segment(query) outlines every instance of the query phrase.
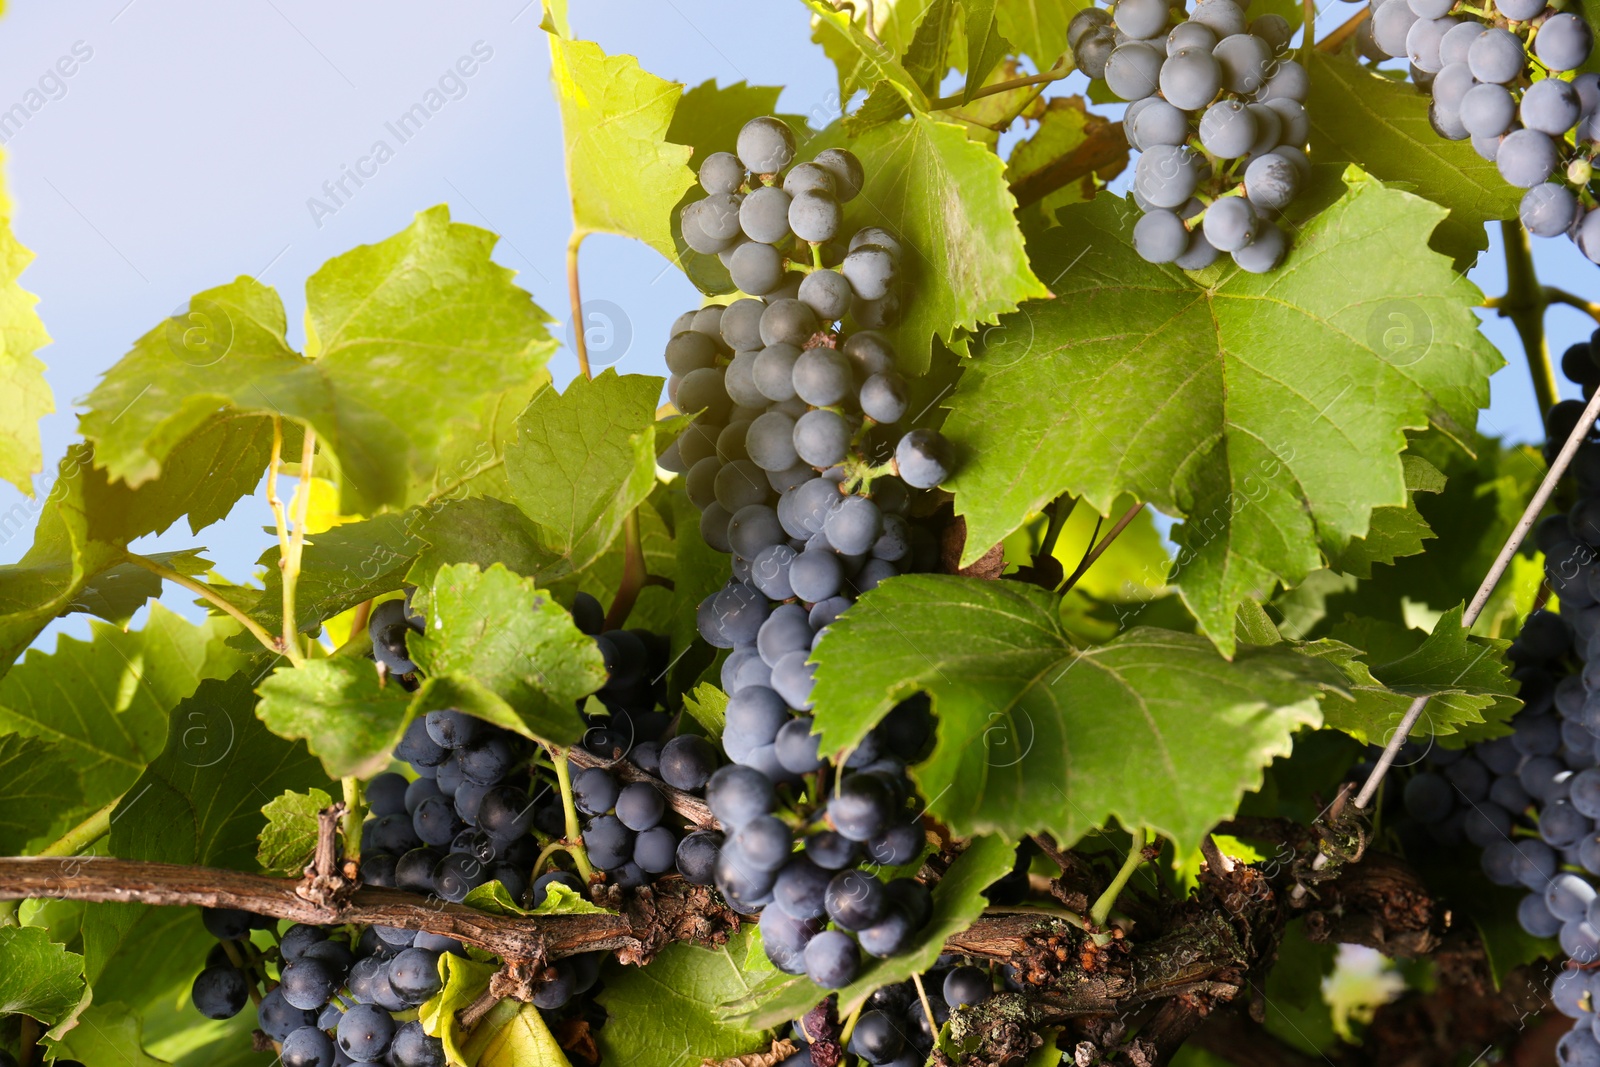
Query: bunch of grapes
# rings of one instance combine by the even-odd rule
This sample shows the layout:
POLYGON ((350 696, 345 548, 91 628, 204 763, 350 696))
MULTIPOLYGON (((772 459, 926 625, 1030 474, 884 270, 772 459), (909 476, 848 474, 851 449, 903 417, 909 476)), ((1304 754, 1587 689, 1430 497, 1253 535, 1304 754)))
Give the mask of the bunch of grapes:
MULTIPOLYGON (((910 980, 879 988, 869 996, 849 1033, 846 1049, 862 1063, 880 1067, 918 1067, 927 1061, 940 1029, 954 1010, 984 1002, 994 991, 994 979, 988 970, 943 956, 936 967, 920 977, 922 991, 910 980)), ((808 1035, 803 1022, 794 1023, 790 1036, 798 1050, 779 1067, 811 1067, 813 1061, 809 1047, 813 1035, 808 1035)))
MULTIPOLYGON (((849 152, 831 148, 798 165, 790 129, 774 118, 757 118, 742 127, 734 153, 712 153, 699 171, 707 197, 686 207, 681 223, 691 246, 723 255, 737 286, 753 296, 687 313, 676 323, 668 347, 669 393, 679 410, 702 413, 662 459, 684 475, 687 496, 701 511, 705 543, 731 555, 732 581, 699 605, 698 631, 714 647, 730 650, 720 674, 729 699, 721 745, 728 764, 704 779, 706 799, 722 830, 689 835, 679 846, 676 865, 689 879, 714 884, 737 911, 759 915, 764 945, 775 966, 833 989, 847 985, 860 969, 862 953, 887 957, 906 951, 931 914, 931 897, 921 882, 876 874, 920 858, 925 840, 906 767, 931 740, 931 719, 925 697, 903 702, 837 767, 823 757, 812 729, 812 668, 807 662, 821 634, 858 596, 892 575, 933 565, 937 541, 909 517, 951 470, 950 449, 934 430, 893 430, 908 414, 909 390, 888 340, 876 330, 898 315, 897 268, 905 250, 894 234, 863 228, 838 247, 842 208, 862 187, 862 164, 849 152)), ((715 752, 696 754, 696 770, 715 769, 715 752)), ((662 775, 668 776, 668 749, 661 749, 662 775)))
POLYGON ((206 908, 201 915, 208 931, 220 940, 191 988, 193 1003, 202 1014, 217 1020, 235 1016, 250 999, 256 1002, 259 1029, 278 1047, 283 1067, 329 1067, 353 1063, 381 1063, 397 1067, 445 1067, 446 1057, 441 1040, 426 1034, 414 1010, 440 991, 439 957, 447 951, 466 957, 462 943, 442 936, 381 926, 365 927, 355 940, 346 940, 345 928, 324 928, 294 923, 279 935, 276 921, 235 910, 206 908), (251 930, 268 929, 275 944, 263 950, 250 940, 251 930))
POLYGON ((1129 103, 1122 125, 1130 144, 1140 151, 1131 195, 1144 213, 1134 229, 1134 248, 1145 260, 1200 271, 1226 252, 1246 271, 1263 274, 1277 267, 1286 250, 1286 238, 1274 219, 1288 206, 1311 175, 1305 148, 1309 130, 1304 102, 1310 88, 1305 68, 1286 55, 1292 29, 1284 17, 1269 13, 1246 22, 1247 0, 1200 0, 1185 17, 1166 0, 1118 0, 1110 12, 1090 6, 1073 17, 1067 36, 1078 67, 1092 78, 1103 78, 1113 94, 1129 103))
POLYGON ((1600 75, 1565 76, 1586 63, 1593 46, 1592 31, 1582 16, 1536 0, 1508 0, 1477 6, 1445 0, 1381 0, 1357 34, 1357 47, 1371 59, 1407 58, 1415 83, 1431 93, 1430 120, 1437 133, 1450 140, 1469 140, 1482 158, 1495 163, 1504 181, 1525 191, 1519 213, 1527 230, 1544 238, 1567 234, 1591 261, 1600 262, 1600 221, 1589 186, 1595 143, 1600 137, 1600 75))

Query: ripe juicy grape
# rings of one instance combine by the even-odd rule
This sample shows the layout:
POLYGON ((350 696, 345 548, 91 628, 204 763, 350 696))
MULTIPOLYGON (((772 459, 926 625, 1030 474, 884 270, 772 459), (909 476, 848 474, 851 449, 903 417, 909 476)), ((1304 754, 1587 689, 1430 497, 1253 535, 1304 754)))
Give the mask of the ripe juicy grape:
POLYGON ((1493 17, 1486 17, 1462 5, 1423 4, 1404 0, 1378 0, 1373 5, 1370 32, 1358 36, 1363 53, 1374 59, 1404 57, 1410 61, 1413 81, 1431 92, 1430 121, 1439 135, 1452 140, 1468 140, 1481 157, 1496 164, 1503 180, 1525 191, 1519 215, 1528 231, 1542 237, 1568 236, 1591 261, 1600 263, 1600 215, 1592 219, 1594 200, 1588 189, 1600 119, 1600 74, 1570 74, 1586 63, 1593 46, 1592 30, 1579 14, 1561 13, 1537 0, 1495 5, 1493 17), (1575 130, 1575 147, 1565 139, 1575 130))
POLYGON ((425 1033, 418 1022, 399 1020, 440 991, 439 958, 445 951, 466 957, 462 943, 435 935, 381 927, 365 928, 353 942, 348 939, 350 927, 321 928, 295 923, 276 935, 277 945, 250 937, 253 930, 277 930, 278 921, 235 910, 204 908, 200 916, 208 931, 220 939, 193 985, 194 1006, 209 1018, 227 1019, 241 1011, 253 988, 261 994, 256 1017, 258 1028, 280 1045, 284 1067, 333 1067, 341 1063, 384 1063, 399 1067, 443 1067, 446 1059, 442 1041, 425 1033))
POLYGON ((1079 67, 1130 104, 1123 120, 1129 143, 1140 150, 1131 195, 1144 214, 1134 229, 1133 244, 1139 255, 1151 263, 1173 263, 1186 270, 1204 269, 1225 252, 1245 271, 1265 274, 1281 262, 1287 243, 1276 219, 1311 175, 1305 148, 1309 129, 1304 104, 1309 88, 1306 72, 1289 54, 1290 25, 1281 16, 1267 13, 1246 24, 1244 5, 1231 0, 1201 0, 1184 19, 1180 10, 1145 0, 1120 0, 1111 13, 1092 7, 1079 11, 1069 24, 1068 39, 1079 67))
MULTIPOLYGON (((1524 706, 1511 721, 1512 734, 1460 749, 1431 748, 1405 782, 1402 797, 1414 848, 1468 845, 1480 849, 1480 867, 1491 882, 1526 889, 1517 911, 1518 922, 1530 936, 1556 939, 1562 951, 1577 964, 1600 960, 1600 712, 1600 445, 1592 437, 1582 444, 1566 476, 1574 482, 1576 501, 1568 513, 1544 519, 1533 536, 1545 559, 1546 582, 1559 600, 1556 609, 1530 612, 1507 652, 1524 706)), ((1550 992, 1558 1011, 1580 1021, 1571 1055, 1587 1055, 1600 992, 1591 972, 1570 970, 1557 975, 1550 992)), ((1600 381, 1600 364, 1593 359, 1596 339, 1571 347, 1562 358, 1563 371, 1590 396, 1600 381)), ((1564 401, 1547 419, 1547 455, 1560 448, 1578 418, 1581 401, 1564 401)))

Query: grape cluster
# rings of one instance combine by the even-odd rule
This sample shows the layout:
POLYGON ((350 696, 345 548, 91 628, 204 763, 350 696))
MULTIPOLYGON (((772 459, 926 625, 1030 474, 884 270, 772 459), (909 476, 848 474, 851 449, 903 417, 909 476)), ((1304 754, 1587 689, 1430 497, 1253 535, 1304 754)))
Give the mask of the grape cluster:
MULTIPOLYGON (((954 1010, 984 1002, 994 993, 993 976, 986 970, 943 956, 936 967, 920 977, 923 995, 910 980, 879 988, 869 996, 850 1033, 846 1049, 862 1063, 878 1067, 918 1067, 927 1061, 939 1030, 954 1010)), ((779 1067, 811 1067, 810 1040, 802 1023, 796 1022, 790 1036, 798 1051, 779 1067)))
POLYGON ((1311 175, 1306 153, 1308 76, 1303 67, 1286 55, 1292 29, 1282 15, 1266 14, 1246 22, 1247 0, 1200 0, 1186 15, 1166 0, 1118 0, 1110 11, 1088 6, 1071 20, 1067 37, 1079 68, 1092 78, 1103 78, 1113 94, 1129 103, 1122 124, 1130 144, 1139 151, 1131 194, 1143 213, 1132 235, 1137 253, 1151 263, 1173 263, 1186 270, 1202 270, 1227 251, 1242 270, 1263 274, 1278 266, 1286 250, 1286 236, 1273 219, 1288 206, 1311 175))
POLYGON ((1431 95, 1429 114, 1434 130, 1449 140, 1469 140, 1481 158, 1495 163, 1504 181, 1526 191, 1520 205, 1520 218, 1529 231, 1544 238, 1567 234, 1591 261, 1600 262, 1600 215, 1593 213, 1594 195, 1588 190, 1595 144, 1600 138, 1600 75, 1565 76, 1586 63, 1593 46, 1593 32, 1581 15, 1535 0, 1503 0, 1489 7, 1442 0, 1380 0, 1357 32, 1357 48, 1372 59, 1406 58, 1414 81, 1431 95))
POLYGON ((462 943, 437 935, 377 926, 364 928, 354 941, 346 939, 345 929, 293 924, 279 935, 276 921, 236 910, 206 908, 201 915, 208 931, 220 940, 192 986, 192 1000, 199 1013, 216 1020, 234 1017, 254 998, 259 1029, 278 1046, 283 1067, 328 1067, 356 1063, 381 1063, 396 1067, 445 1067, 446 1057, 441 1040, 425 1033, 413 1010, 440 991, 439 957, 447 951, 466 956, 462 943), (252 930, 270 930, 275 945, 263 950, 250 940, 252 930))
MULTIPOLYGON (((895 575, 935 564, 938 543, 914 518, 935 502, 927 494, 951 474, 951 451, 935 430, 895 428, 909 415, 909 384, 896 368, 895 351, 879 329, 898 316, 897 268, 907 251, 893 234, 869 226, 838 246, 843 204, 855 197, 865 179, 860 161, 834 148, 795 165, 790 129, 775 119, 757 118, 740 130, 736 152, 708 155, 699 174, 708 196, 686 207, 681 223, 691 246, 723 255, 736 285, 753 296, 687 313, 675 323, 667 349, 669 394, 680 411, 703 413, 661 458, 664 466, 683 473, 687 496, 701 511, 701 533, 707 545, 731 555, 732 580, 698 607, 698 632, 726 655, 720 677, 729 698, 721 746, 729 765, 715 769, 715 751, 695 754, 707 801, 722 830, 689 835, 678 847, 677 867, 689 880, 715 884, 734 909, 760 917, 765 949, 777 967, 837 989, 856 977, 863 953, 883 957, 906 951, 932 912, 928 889, 912 878, 879 878, 878 872, 920 859, 925 840, 907 768, 932 738, 926 698, 904 701, 837 767, 824 757, 812 729, 812 650, 824 630, 864 592, 895 575)), ((669 782, 668 748, 693 739, 677 738, 660 751, 661 773, 669 782)))

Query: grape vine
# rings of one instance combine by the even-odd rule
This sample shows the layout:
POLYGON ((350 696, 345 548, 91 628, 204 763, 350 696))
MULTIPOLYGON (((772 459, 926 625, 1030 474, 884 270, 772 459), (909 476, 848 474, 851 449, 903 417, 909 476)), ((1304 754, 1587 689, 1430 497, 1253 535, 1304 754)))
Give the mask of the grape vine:
MULTIPOLYGON (((393 237, 340 254, 306 279, 306 352, 292 347, 279 293, 249 276, 207 290, 137 340, 87 398, 28 550, 0 579, 0 1066, 236 1063, 437 1067, 1073 1065, 1600 1063, 1599 745, 1600 331, 1550 361, 1546 309, 1600 315, 1591 274, 1541 282, 1526 237, 1568 235, 1597 263, 1592 16, 1581 3, 1379 0, 1318 39, 1315 3, 1122 0, 1108 7, 994 0, 853 4, 803 0, 844 106, 792 115, 773 87, 672 84, 572 33, 564 3, 544 8, 574 225, 567 247, 569 317, 585 322, 579 251, 592 232, 639 239, 679 267, 700 296, 662 331, 665 378, 604 366, 576 329, 577 378, 553 382, 551 317, 494 257, 495 236, 431 207, 393 237), (270 523, 258 574, 223 578, 197 549, 144 553, 141 537, 253 510, 270 523), (1524 361, 1544 418, 1542 451, 1474 430, 1505 358, 1524 361), (1466 277, 1499 227, 1508 291, 1489 299, 1466 277), (1522 350, 1501 355, 1479 327, 1485 311, 1512 319, 1522 350), (39 634, 73 611, 95 615, 88 640, 39 634), (198 623, 160 605, 164 584, 196 598, 198 623), (225 356, 192 328, 198 316, 228 331, 225 356)), ((4 274, 5 370, 27 383, 40 322, 15 275, 4 274)), ((5 446, 0 475, 24 485, 43 460, 5 446)), ((27 443, 38 405, 19 404, 0 437, 27 443)))

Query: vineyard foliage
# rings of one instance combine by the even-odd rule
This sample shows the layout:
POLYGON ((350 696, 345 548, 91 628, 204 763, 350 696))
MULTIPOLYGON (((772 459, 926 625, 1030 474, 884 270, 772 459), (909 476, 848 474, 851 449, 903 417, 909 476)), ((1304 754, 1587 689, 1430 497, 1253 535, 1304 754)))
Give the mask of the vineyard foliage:
MULTIPOLYGON (((1530 544, 1470 632, 1460 614, 1544 470, 1542 457, 1475 430, 1503 356, 1478 329, 1485 296, 1464 274, 1518 200, 1467 148, 1434 136, 1415 90, 1341 51, 1309 51, 1312 178, 1287 219, 1295 237, 1278 270, 1251 275, 1224 258, 1198 273, 1146 262, 1134 251, 1125 149, 1073 170, 1110 127, 1076 100, 1000 84, 1058 62, 1076 3, 1039 0, 878 0, 863 18, 806 0, 849 112, 825 123, 788 115, 803 154, 848 147, 868 178, 846 211, 852 226, 886 228, 905 245, 906 315, 888 331, 914 389, 914 425, 942 429, 958 460, 938 499, 948 524, 942 573, 896 576, 864 595, 816 645, 815 727, 824 753, 847 755, 908 695, 930 696, 937 738, 910 772, 941 834, 969 845, 940 883, 917 950, 874 965, 839 996, 842 1017, 882 987, 934 966, 944 939, 971 925, 1028 834, 1093 853, 1147 831, 1165 851, 1143 883, 1180 891, 1209 832, 1239 812, 1309 820, 1367 744, 1386 741, 1415 695, 1434 696, 1416 737, 1448 748, 1503 735, 1520 704, 1504 650, 1535 598, 1541 564, 1530 544), (1058 585, 1131 504, 1146 507, 1078 582, 1058 585)), ((32 856, 106 814, 110 832, 71 844, 103 856, 296 875, 311 855, 317 810, 384 769, 414 719, 452 707, 559 750, 583 739, 585 702, 607 679, 600 653, 567 612, 577 594, 636 597, 627 622, 670 637, 669 703, 695 733, 721 730, 720 654, 696 637, 696 607, 727 580, 727 560, 706 547, 682 482, 655 462, 697 414, 663 407, 663 378, 614 370, 557 384, 548 371, 567 294, 530 290, 494 257, 497 238, 436 205, 385 240, 337 255, 305 280, 306 346, 292 348, 281 294, 252 278, 222 279, 137 339, 81 403, 80 438, 45 478, 36 424, 53 407, 35 351, 48 341, 20 275, 31 254, 0 224, 0 478, 38 494, 33 545, 0 570, 0 853, 32 856), (329 492, 310 525, 297 497, 250 575, 218 575, 204 555, 207 530, 232 513, 274 520, 266 496, 313 472, 329 492), (408 646, 425 680, 413 693, 375 668, 361 626, 372 606, 412 590, 428 629, 408 646), (199 623, 152 602, 166 583, 197 598, 199 623), (91 614, 90 638, 40 639, 52 619, 91 614), (192 546, 150 555, 139 542, 182 524, 192 546)), ((192 909, 38 899, 11 908, 0 928, 0 1049, 27 1038, 86 1064, 271 1064, 250 1046, 253 1011, 228 1022, 201 1021, 185 1004, 211 942, 192 909)), ((728 271, 687 247, 678 220, 704 158, 780 101, 778 87, 673 84, 571 32, 562 3, 545 12, 575 234, 622 234, 678 263, 707 298, 730 299, 728 271)), ((672 945, 643 969, 608 961, 595 1040, 605 1063, 684 1064, 766 1050, 823 992, 772 970, 753 924, 720 946, 672 945)), ((573 1048, 531 1008, 492 1014, 493 1035, 459 1033, 456 1013, 485 991, 494 967, 450 957, 446 988, 420 1010, 424 1028, 479 1064, 563 1064, 573 1048)), ((1291 939, 1284 965, 1311 967, 1301 1044, 1337 1045, 1314 982, 1332 960, 1291 939)), ((1499 970, 1555 951, 1501 914, 1478 918, 1499 970)), ((1300 5, 1259 2, 1299 26, 1300 5)), ((1474 893, 1476 871, 1439 891, 1474 893)))

